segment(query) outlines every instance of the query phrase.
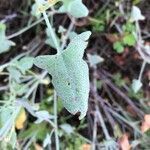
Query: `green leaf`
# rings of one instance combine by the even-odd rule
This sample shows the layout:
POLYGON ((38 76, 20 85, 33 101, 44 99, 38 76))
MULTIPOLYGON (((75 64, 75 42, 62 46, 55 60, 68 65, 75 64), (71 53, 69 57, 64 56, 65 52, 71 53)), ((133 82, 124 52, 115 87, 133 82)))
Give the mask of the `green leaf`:
POLYGON ((89 12, 87 8, 82 2, 82 0, 61 0, 63 1, 63 5, 60 7, 59 11, 62 12, 66 12, 70 14, 76 18, 86 17, 87 16, 89 12))
POLYGON ((16 95, 21 96, 25 93, 27 92, 28 88, 29 88, 27 84, 20 84, 19 82, 19 84, 15 82, 14 83, 13 81, 11 85, 16 94, 16 95))
POLYGON ((58 31, 58 33, 65 34, 63 33, 67 32, 67 29, 60 25, 58 31))
POLYGON ((12 66, 8 67, 7 69, 9 72, 9 74, 13 80, 14 79, 18 84, 20 81, 21 74, 19 70, 12 66))
POLYGON ((132 88, 135 94, 136 93, 141 89, 141 88, 143 84, 142 83, 140 80, 134 79, 132 82, 132 88))
POLYGON ((104 61, 104 59, 100 56, 95 54, 93 55, 89 54, 87 55, 88 57, 89 62, 92 67, 95 66, 100 63, 104 61))
POLYGON ((134 46, 136 42, 136 40, 133 34, 128 34, 124 36, 123 41, 124 44, 130 46, 134 46))
POLYGON ((70 124, 65 123, 61 125, 60 124, 60 128, 63 130, 69 135, 72 133, 73 133, 74 129, 70 124))
POLYGON ((140 9, 136 6, 133 6, 132 9, 131 16, 130 20, 134 22, 135 21, 144 20, 145 18, 142 14, 140 9))
POLYGON ((121 42, 115 42, 113 45, 114 50, 118 53, 120 53, 124 52, 124 47, 121 42))
POLYGON ((65 107, 70 113, 75 114, 79 111, 81 113, 79 119, 82 119, 86 114, 88 105, 89 89, 89 70, 86 62, 82 59, 84 52, 85 49, 88 43, 86 42, 91 34, 91 33, 92 32, 88 31, 74 37, 71 41, 67 48, 60 54, 52 55, 39 56, 35 58, 35 65, 39 67, 40 68, 48 70, 49 74, 53 75, 52 76, 52 82, 56 90, 58 95, 62 100, 65 107))
POLYGON ((145 52, 149 55, 150 55, 150 45, 149 44, 145 44, 144 47, 145 52))
POLYGON ((3 108, 0 112, 0 128, 2 128, 10 117, 12 116, 13 111, 11 107, 5 107, 7 108, 3 108))
POLYGON ((9 143, 12 147, 14 149, 15 149, 17 142, 17 134, 15 130, 16 129, 14 129, 11 134, 11 135, 9 143))
POLYGON ((123 24, 123 28, 122 26, 124 32, 130 32, 128 33, 136 32, 136 28, 134 24, 130 22, 127 22, 124 26, 123 24))
POLYGON ((26 71, 32 68, 34 59, 33 57, 23 57, 22 60, 21 58, 17 64, 17 66, 24 75, 26 71))
POLYGON ((43 146, 45 149, 46 146, 51 144, 51 137, 48 133, 46 136, 46 137, 43 142, 43 146))
POLYGON ((0 23, 0 54, 5 52, 9 51, 10 47, 15 45, 15 43, 7 39, 6 34, 5 36, 6 26, 7 25, 0 23))
POLYGON ((116 73, 118 74, 114 74, 113 77, 114 80, 116 85, 120 87, 120 88, 125 85, 125 81, 122 77, 120 73, 116 73))
POLYGON ((56 0, 50 1, 40 0, 36 0, 36 2, 33 6, 32 8, 32 12, 31 12, 34 16, 38 16, 38 15, 46 10, 57 3, 57 2, 61 2, 59 1, 63 2, 63 4, 59 9, 60 12, 64 13, 68 13, 74 17, 77 18, 85 17, 87 16, 89 12, 87 8, 82 2, 82 0, 56 0))
POLYGON ((42 14, 38 13, 37 9, 37 5, 34 3, 32 6, 31 11, 31 15, 37 18, 38 19, 42 16, 40 15, 42 14))
POLYGON ((18 138, 23 139, 27 137, 28 137, 28 138, 33 136, 34 135, 35 136, 37 140, 43 140, 47 132, 48 134, 49 131, 47 127, 46 128, 46 124, 44 121, 43 123, 37 124, 33 124, 33 123, 28 125, 29 127, 24 131, 19 134, 18 138))

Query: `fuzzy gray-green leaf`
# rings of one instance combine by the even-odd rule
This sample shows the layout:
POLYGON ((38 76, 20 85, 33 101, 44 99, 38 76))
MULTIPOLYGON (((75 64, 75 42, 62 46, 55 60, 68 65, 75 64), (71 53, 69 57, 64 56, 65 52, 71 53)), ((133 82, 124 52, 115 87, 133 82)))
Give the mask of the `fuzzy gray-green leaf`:
POLYGON ((9 50, 11 46, 15 46, 15 43, 10 40, 8 40, 5 34, 6 29, 6 25, 2 23, 0 23, 0 54, 5 52, 9 51, 9 50))
POLYGON ((72 39, 70 43, 66 49, 60 54, 52 55, 39 56, 35 58, 35 65, 43 69, 46 69, 52 76, 52 82, 56 90, 58 95, 62 100, 65 107, 70 113, 75 114, 80 111, 80 115, 79 119, 82 119, 86 114, 88 105, 89 89, 89 70, 86 62, 82 59, 84 52, 85 49, 87 45, 86 39, 87 41, 91 33, 89 32, 85 32, 79 35, 78 35, 72 39))
POLYGON ((66 12, 73 16, 73 17, 78 18, 85 17, 87 16, 89 12, 87 8, 83 3, 82 0, 60 0, 64 3, 63 4, 60 8, 59 11, 62 12, 66 12))

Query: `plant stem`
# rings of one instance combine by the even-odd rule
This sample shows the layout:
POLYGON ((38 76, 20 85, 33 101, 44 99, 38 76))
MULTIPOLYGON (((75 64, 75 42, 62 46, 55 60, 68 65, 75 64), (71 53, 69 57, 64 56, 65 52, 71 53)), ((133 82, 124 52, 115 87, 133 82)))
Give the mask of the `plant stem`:
MULTIPOLYGON (((43 18, 42 18, 38 20, 29 25, 22 29, 17 32, 7 36, 7 39, 11 39, 20 35, 27 31, 33 27, 37 25, 43 21, 45 19, 43 18)), ((51 12, 47 15, 49 16, 54 14, 58 12, 51 12)))
POLYGON ((4 69, 10 65, 10 63, 7 63, 0 66, 0 72, 4 71, 2 70, 4 69))
POLYGON ((73 22, 71 22, 68 29, 63 41, 61 46, 61 50, 63 50, 65 48, 67 41, 68 38, 70 33, 72 30, 74 26, 74 20, 73 18, 73 22))
MULTIPOLYGON (((43 14, 46 24, 50 33, 55 46, 56 46, 57 52, 57 54, 60 54, 60 48, 58 43, 57 40, 56 36, 51 24, 45 11, 44 10, 43 14)), ((54 112, 55 120, 54 118, 55 128, 55 138, 56 146, 56 150, 59 150, 59 144, 58 131, 57 116, 57 94, 55 90, 54 92, 54 112)))
POLYGON ((106 140, 110 140, 111 138, 106 127, 104 120, 100 111, 98 108, 98 106, 96 106, 96 110, 97 116, 98 117, 101 124, 101 126, 103 130, 104 134, 106 138, 106 140))
POLYGON ((143 71, 144 73, 144 69, 146 65, 146 61, 144 59, 142 65, 140 72, 138 80, 140 80, 141 82, 143 71))
POLYGON ((45 11, 44 10, 43 14, 46 24, 50 33, 55 46, 56 46, 57 52, 59 55, 60 51, 59 44, 58 44, 56 36, 52 27, 50 23, 47 15, 45 11))
POLYGON ((96 145, 97 135, 97 114, 95 112, 94 117, 94 122, 93 133, 93 137, 92 146, 92 150, 95 150, 96 149, 96 145))
POLYGON ((55 128, 55 138, 56 146, 56 150, 59 150, 59 142, 58 133, 58 129, 57 116, 57 94, 55 90, 54 93, 54 112, 55 120, 54 118, 55 128))
POLYGON ((114 116, 115 116, 130 126, 136 131, 138 132, 136 133, 142 134, 140 130, 135 126, 135 122, 130 122, 125 118, 113 110, 106 106, 108 111, 114 116))

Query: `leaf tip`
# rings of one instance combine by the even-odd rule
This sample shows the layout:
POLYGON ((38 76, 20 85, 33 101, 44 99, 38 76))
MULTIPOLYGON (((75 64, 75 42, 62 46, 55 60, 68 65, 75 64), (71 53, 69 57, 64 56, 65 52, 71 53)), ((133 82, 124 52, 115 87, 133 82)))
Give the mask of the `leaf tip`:
POLYGON ((79 121, 80 120, 81 120, 86 116, 87 110, 85 111, 80 111, 79 121))

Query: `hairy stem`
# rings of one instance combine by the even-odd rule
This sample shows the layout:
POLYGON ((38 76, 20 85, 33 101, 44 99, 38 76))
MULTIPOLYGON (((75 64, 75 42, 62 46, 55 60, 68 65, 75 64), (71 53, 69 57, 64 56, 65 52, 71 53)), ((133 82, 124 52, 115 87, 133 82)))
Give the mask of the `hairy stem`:
POLYGON ((142 76, 142 75, 144 71, 146 65, 146 61, 144 59, 142 65, 140 72, 138 80, 140 80, 141 82, 142 76))
POLYGON ((57 94, 55 90, 54 93, 54 112, 55 120, 54 118, 55 128, 55 136, 56 146, 56 150, 59 150, 59 142, 58 133, 58 129, 57 116, 57 94))
MULTIPOLYGON (((44 10, 43 14, 46 24, 50 33, 55 46, 56 46, 57 52, 57 54, 60 54, 60 48, 58 43, 57 40, 56 36, 51 24, 45 11, 44 10)), ((55 138, 56 146, 56 150, 59 150, 59 144, 58 131, 57 116, 57 94, 55 90, 54 92, 54 112, 55 120, 54 118, 55 128, 55 138)))
POLYGON ((58 55, 60 52, 60 50, 59 45, 57 41, 57 39, 51 24, 50 23, 47 15, 46 12, 43 12, 43 14, 46 24, 51 35, 53 41, 56 47, 58 55))
POLYGON ((96 111, 97 109, 96 113, 97 111, 97 117, 98 117, 101 124, 101 126, 103 130, 105 136, 107 140, 110 140, 111 138, 106 127, 103 117, 99 109, 98 110, 98 106, 96 106, 96 111))

